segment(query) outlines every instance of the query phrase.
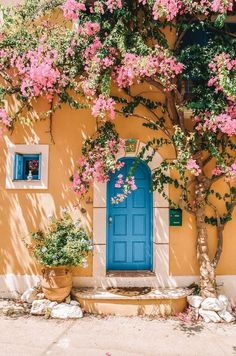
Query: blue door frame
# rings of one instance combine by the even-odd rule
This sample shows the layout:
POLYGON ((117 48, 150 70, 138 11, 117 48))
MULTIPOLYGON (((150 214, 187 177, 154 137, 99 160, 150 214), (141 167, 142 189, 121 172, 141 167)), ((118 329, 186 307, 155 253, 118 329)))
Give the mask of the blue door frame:
POLYGON ((127 157, 120 160, 125 163, 124 167, 118 172, 111 174, 110 180, 107 186, 107 259, 107 270, 152 270, 153 262, 152 232, 153 228, 153 195, 151 191, 151 173, 149 168, 144 162, 140 161, 134 174, 135 178, 135 182, 137 189, 130 194, 124 201, 117 204, 112 204, 111 199, 123 190, 115 187, 118 175, 121 174, 126 177, 132 165, 136 158, 127 157))

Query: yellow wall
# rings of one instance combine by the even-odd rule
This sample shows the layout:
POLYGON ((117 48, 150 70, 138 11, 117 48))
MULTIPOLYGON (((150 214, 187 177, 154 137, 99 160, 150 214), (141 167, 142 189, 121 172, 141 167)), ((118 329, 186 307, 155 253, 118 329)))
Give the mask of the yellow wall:
MULTIPOLYGON (((84 202, 79 206, 76 195, 69 190, 69 176, 73 173, 76 161, 80 156, 82 143, 87 136, 93 134, 95 127, 95 121, 88 110, 73 111, 66 106, 53 115, 53 133, 55 141, 55 145, 51 143, 48 131, 49 125, 48 120, 35 123, 33 127, 24 127, 17 125, 13 134, 5 136, 5 141, 0 144, 0 274, 10 273, 21 274, 33 274, 37 272, 35 263, 24 246, 23 239, 28 238, 30 231, 45 227, 47 223, 49 215, 54 214, 58 215, 61 207, 66 207, 74 212, 76 205, 76 214, 81 216, 83 222, 91 234, 92 232, 92 205, 84 202), (49 144, 49 184, 47 190, 5 190, 6 169, 7 141, 17 144, 33 143, 38 144, 49 144), (81 207, 85 208, 87 213, 81 214, 81 207)), ((194 275, 199 273, 196 259, 196 231, 194 217, 183 213, 183 227, 170 227, 170 274, 175 275, 194 275)), ((218 274, 236 274, 236 246, 234 242, 236 227, 236 219, 234 214, 234 219, 227 226, 224 233, 224 248, 221 261, 217 270, 218 274)), ((120 116, 115 121, 119 133, 122 138, 136 138, 145 143, 153 137, 154 132, 142 126, 142 120, 137 118, 125 118, 120 116)), ((139 86, 133 88, 133 94, 147 92, 146 97, 156 100, 163 100, 162 96, 152 88, 139 86)), ((214 227, 209 227, 209 243, 212 257, 216 246, 216 233, 214 227)), ((89 268, 85 269, 76 269, 75 274, 88 276, 92 275, 92 258, 90 258, 89 268)), ((169 147, 160 149, 160 154, 165 158, 174 158, 174 151, 169 147)), ((38 106, 36 111, 40 111, 45 104, 43 100, 38 106)), ((174 30, 169 38, 172 45, 174 42, 174 30)), ((137 113, 145 115, 144 109, 137 113)), ((171 196, 173 197, 177 194, 171 190, 171 196)))
MULTIPOLYGON (((69 190, 69 176, 73 173, 76 161, 80 155, 82 142, 86 137, 94 132, 95 126, 95 121, 88 110, 72 111, 67 106, 60 111, 56 112, 53 119, 53 133, 56 144, 51 144, 48 132, 49 121, 38 122, 31 128, 18 125, 12 135, 8 135, 0 146, 0 246, 1 250, 0 273, 32 274, 36 272, 35 263, 29 255, 22 240, 30 236, 28 232, 46 226, 49 214, 59 214, 61 207, 67 207, 74 211, 74 206, 78 204, 77 196, 69 190), (5 144, 8 140, 15 144, 36 143, 49 144, 49 184, 47 190, 5 190, 6 168, 6 158, 7 150, 5 144)), ((193 275, 198 273, 195 248, 196 242, 196 233, 194 217, 184 212, 183 219, 183 227, 170 227, 170 271, 172 275, 193 275)), ((218 270, 218 274, 236 274, 236 265, 235 261, 236 251, 236 245, 233 241, 236 228, 236 218, 226 226, 224 237, 224 250, 218 270)), ((152 136, 154 132, 142 126, 142 119, 118 117, 115 122, 121 137, 126 138, 136 138, 143 142, 147 142, 152 136)), ((76 208, 76 214, 81 216, 90 234, 92 229, 92 205, 84 202, 76 208), (86 213, 81 215, 80 208, 86 208, 86 213)), ((216 233, 214 227, 209 227, 211 252, 213 256, 216 245, 216 233)), ((75 274, 86 275, 92 275, 92 264, 86 269, 76 269, 75 274)), ((174 151, 170 148, 159 151, 164 158, 173 158, 174 151)), ((143 110, 138 114, 146 114, 143 110)), ((177 193, 171 192, 172 197, 177 193)))
MULTIPOLYGON (((75 163, 81 153, 81 147, 82 141, 87 134, 92 134, 94 130, 94 121, 86 111, 72 112, 68 107, 55 113, 53 124, 54 126, 53 131, 56 143, 55 145, 51 144, 48 132, 49 121, 43 121, 35 124, 33 129, 28 127, 17 126, 13 134, 8 136, 5 141, 9 140, 15 144, 36 143, 45 144, 49 144, 49 182, 47 190, 5 190, 6 168, 6 158, 7 150, 4 141, 0 146, 0 245, 1 251, 0 274, 13 272, 21 274, 28 273, 35 273, 35 265, 28 253, 21 239, 29 237, 29 232, 45 226, 48 220, 48 216, 52 214, 59 214, 61 207, 67 207, 74 211, 73 205, 78 204, 75 194, 70 191, 69 177, 73 172, 75 163)), ((91 222, 92 210, 92 206, 89 205, 85 207, 87 212, 81 217, 88 230, 91 234, 92 220, 91 222)), ((91 275, 91 264, 88 269, 83 270, 83 275, 91 275)), ((80 211, 78 206, 77 213, 79 215, 80 211)))

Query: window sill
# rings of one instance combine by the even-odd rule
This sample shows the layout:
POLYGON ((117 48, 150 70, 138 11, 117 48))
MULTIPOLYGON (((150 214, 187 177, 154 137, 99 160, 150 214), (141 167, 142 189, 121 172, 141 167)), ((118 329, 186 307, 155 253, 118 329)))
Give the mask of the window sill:
POLYGON ((27 183, 38 182, 42 181, 39 179, 34 179, 30 180, 24 179, 20 180, 22 179, 13 179, 12 182, 23 182, 27 183))

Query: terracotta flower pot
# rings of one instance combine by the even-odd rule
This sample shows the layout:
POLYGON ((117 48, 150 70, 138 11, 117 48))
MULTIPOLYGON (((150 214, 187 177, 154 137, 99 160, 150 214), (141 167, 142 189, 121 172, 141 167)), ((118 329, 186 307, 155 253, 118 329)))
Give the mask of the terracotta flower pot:
POLYGON ((42 270, 42 286, 43 294, 44 292, 46 298, 52 301, 62 302, 60 301, 62 301, 70 294, 72 286, 72 274, 70 270, 66 267, 64 266, 60 266, 58 267, 43 267, 42 270))

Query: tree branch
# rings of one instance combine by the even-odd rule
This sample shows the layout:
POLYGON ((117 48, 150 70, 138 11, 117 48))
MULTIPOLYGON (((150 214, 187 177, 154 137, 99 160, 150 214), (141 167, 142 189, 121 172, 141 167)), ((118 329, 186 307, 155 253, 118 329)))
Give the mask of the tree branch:
POLYGON ((49 131, 46 132, 50 134, 51 142, 53 144, 55 144, 55 142, 53 134, 53 120, 54 106, 54 102, 53 104, 54 99, 55 98, 53 98, 50 104, 50 108, 49 121, 49 131))
POLYGON ((214 211, 216 218, 217 236, 217 246, 215 255, 211 263, 214 268, 216 268, 218 264, 222 253, 223 247, 223 234, 224 226, 221 222, 220 216, 218 211, 216 207, 210 202, 208 201, 207 203, 214 211))

